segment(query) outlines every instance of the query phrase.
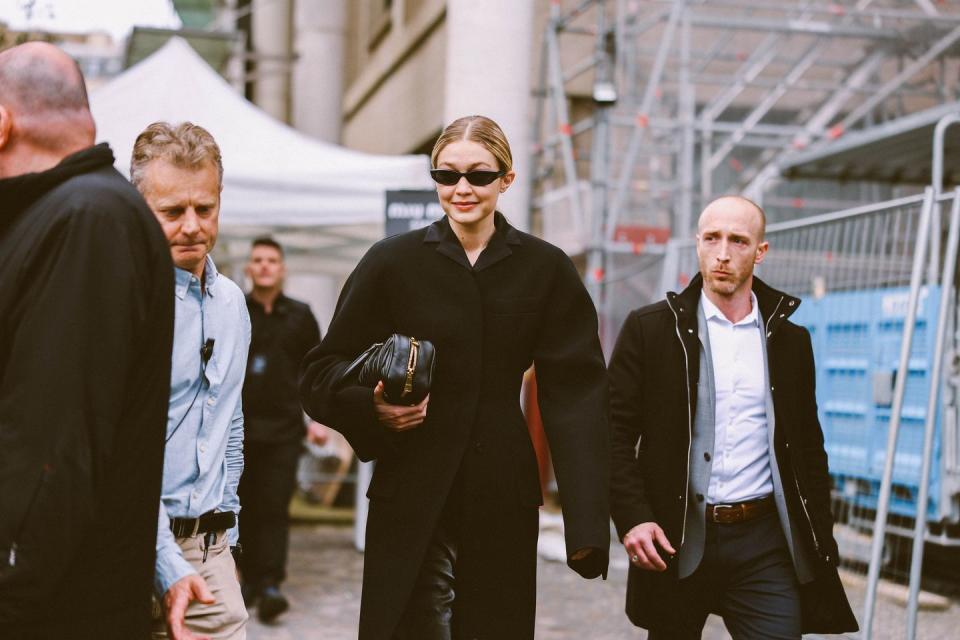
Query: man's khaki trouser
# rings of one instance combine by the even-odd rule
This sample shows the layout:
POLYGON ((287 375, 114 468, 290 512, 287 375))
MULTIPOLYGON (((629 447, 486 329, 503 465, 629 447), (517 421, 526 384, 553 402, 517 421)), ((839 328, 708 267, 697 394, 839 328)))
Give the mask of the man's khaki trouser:
MULTIPOLYGON (((206 582, 216 601, 210 606, 195 601, 191 602, 187 610, 185 620, 187 628, 196 633, 218 640, 245 640, 247 613, 243 600, 233 558, 229 548, 225 531, 217 532, 216 540, 210 545, 205 563, 203 560, 203 533, 193 537, 176 538, 184 557, 206 582)), ((159 619, 154 619, 153 640, 168 639, 165 627, 163 614, 159 619)))

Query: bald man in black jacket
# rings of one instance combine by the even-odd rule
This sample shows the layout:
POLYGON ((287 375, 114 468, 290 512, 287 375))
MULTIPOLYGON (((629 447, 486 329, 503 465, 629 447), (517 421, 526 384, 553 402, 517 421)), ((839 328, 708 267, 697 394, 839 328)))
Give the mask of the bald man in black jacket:
POLYGON ((161 228, 135 189, 113 168, 113 154, 106 145, 93 146, 95 133, 82 76, 74 61, 52 45, 31 42, 0 53, 0 634, 5 638, 147 638, 150 632, 150 600, 169 385, 173 319, 173 268, 161 228))

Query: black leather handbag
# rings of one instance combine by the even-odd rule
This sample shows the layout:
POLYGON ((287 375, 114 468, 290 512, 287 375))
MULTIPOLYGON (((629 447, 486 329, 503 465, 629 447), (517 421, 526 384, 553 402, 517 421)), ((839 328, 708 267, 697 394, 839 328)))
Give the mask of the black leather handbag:
POLYGON ((429 341, 393 333, 385 342, 374 344, 362 353, 349 365, 340 378, 341 384, 359 384, 363 386, 375 387, 378 382, 382 380, 384 384, 384 398, 391 404, 412 406, 422 401, 430 391, 436 356, 433 344, 429 341))

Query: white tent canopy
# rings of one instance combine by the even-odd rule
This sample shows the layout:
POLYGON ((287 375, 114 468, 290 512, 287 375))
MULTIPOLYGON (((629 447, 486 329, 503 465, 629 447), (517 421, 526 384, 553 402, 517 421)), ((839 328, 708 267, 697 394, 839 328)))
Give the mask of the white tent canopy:
POLYGON ((427 156, 383 156, 357 152, 313 139, 277 121, 244 99, 183 40, 174 37, 160 50, 92 93, 91 106, 98 129, 98 141, 109 142, 117 158, 117 166, 126 173, 135 137, 151 122, 162 120, 172 122, 191 121, 209 130, 220 145, 224 166, 224 183, 221 220, 223 226, 286 227, 383 224, 385 190, 432 188, 427 156))

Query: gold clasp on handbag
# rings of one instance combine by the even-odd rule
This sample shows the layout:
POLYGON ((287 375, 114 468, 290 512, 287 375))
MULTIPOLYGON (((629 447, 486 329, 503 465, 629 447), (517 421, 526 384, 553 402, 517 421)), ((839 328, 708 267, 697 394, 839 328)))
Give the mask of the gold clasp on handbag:
POLYGON ((413 389, 413 381, 418 357, 419 347, 419 343, 416 338, 411 338, 410 345, 410 352, 407 365, 406 377, 403 390, 401 394, 401 398, 409 394, 413 389))

